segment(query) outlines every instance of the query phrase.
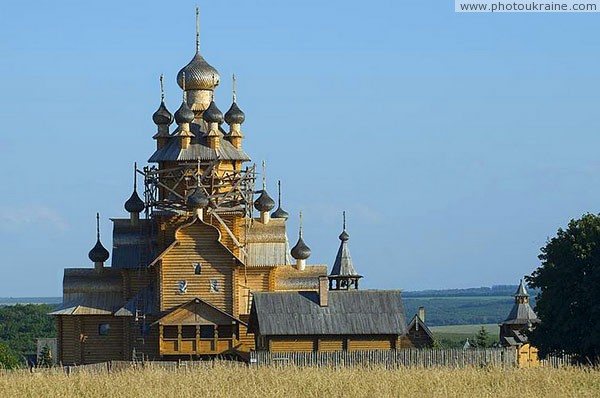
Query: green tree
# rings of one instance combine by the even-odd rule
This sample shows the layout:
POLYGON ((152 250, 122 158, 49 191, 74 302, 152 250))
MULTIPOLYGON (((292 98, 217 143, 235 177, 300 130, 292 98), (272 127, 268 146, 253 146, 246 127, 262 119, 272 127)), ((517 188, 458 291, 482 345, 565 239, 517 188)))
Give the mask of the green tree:
POLYGON ((17 304, 0 308, 0 340, 4 341, 13 351, 21 355, 31 353, 35 353, 37 348, 36 339, 43 337, 56 337, 56 323, 54 318, 48 314, 54 307, 46 304, 35 304, 21 305, 17 304))
POLYGON ((481 327, 477 334, 475 338, 476 345, 481 348, 485 348, 489 346, 489 334, 483 325, 481 327))
POLYGON ((541 321, 528 335, 531 343, 538 348, 541 356, 564 353, 575 355, 578 362, 600 364, 600 215, 586 214, 580 219, 570 221, 566 230, 559 229, 556 236, 549 240, 539 256, 542 264, 526 279, 529 286, 541 290, 536 299, 535 310, 541 321))
POLYGON ((17 368, 21 366, 21 362, 19 358, 4 342, 0 341, 0 368, 7 369, 13 369, 17 368))

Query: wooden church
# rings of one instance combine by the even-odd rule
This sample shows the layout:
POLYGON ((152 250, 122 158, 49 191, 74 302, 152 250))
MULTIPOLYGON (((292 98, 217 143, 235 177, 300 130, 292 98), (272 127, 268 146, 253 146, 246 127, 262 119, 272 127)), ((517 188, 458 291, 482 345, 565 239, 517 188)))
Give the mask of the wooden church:
POLYGON ((526 332, 533 329, 540 321, 536 314, 529 304, 529 295, 522 279, 514 295, 514 303, 508 316, 500 325, 500 342, 502 346, 512 348, 517 351, 517 365, 521 367, 535 367, 539 365, 538 350, 529 343, 526 332))
POLYGON ((280 184, 277 204, 267 192, 263 166, 260 188, 256 186, 258 172, 243 148, 245 115, 237 104, 234 77, 232 103, 224 115, 214 102, 214 91, 220 83, 220 73, 201 56, 197 28, 195 56, 176 76, 183 93, 183 100, 173 116, 166 107, 161 83, 161 103, 152 118, 157 127, 155 135, 156 149, 149 159, 150 166, 134 169, 133 192, 124 205, 130 217, 113 219, 112 254, 102 245, 98 228, 97 242, 88 254, 95 267, 64 269, 63 304, 53 312, 58 324, 58 360, 64 364, 80 364, 117 360, 192 358, 225 354, 243 355, 253 349, 293 350, 394 349, 411 346, 399 291, 383 292, 358 290, 360 277, 351 262, 348 247, 349 236, 345 229, 340 236, 341 243, 331 274, 325 265, 306 264, 311 252, 304 242, 301 227, 296 245, 290 251, 286 228, 288 213, 282 209, 280 184), (138 191, 137 176, 143 181, 143 191, 138 191), (110 256, 111 266, 105 265, 110 256))

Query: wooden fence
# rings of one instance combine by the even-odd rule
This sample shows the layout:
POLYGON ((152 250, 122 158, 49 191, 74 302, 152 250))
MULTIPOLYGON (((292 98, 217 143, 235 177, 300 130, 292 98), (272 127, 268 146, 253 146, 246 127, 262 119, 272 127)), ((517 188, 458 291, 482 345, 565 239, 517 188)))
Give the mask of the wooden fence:
POLYGON ((286 366, 290 365, 297 366, 333 367, 371 366, 382 366, 387 368, 410 367, 440 367, 457 368, 471 366, 477 366, 512 367, 516 366, 516 351, 512 349, 405 349, 401 350, 369 351, 304 352, 296 352, 278 353, 263 351, 252 351, 250 357, 250 365, 263 366, 286 366))

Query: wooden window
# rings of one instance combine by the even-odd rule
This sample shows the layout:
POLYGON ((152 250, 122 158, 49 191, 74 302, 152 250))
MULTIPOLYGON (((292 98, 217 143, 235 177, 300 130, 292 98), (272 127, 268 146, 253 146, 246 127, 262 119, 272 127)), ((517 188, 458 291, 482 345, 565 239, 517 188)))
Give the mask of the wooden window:
POLYGON ((213 293, 218 293, 220 290, 219 281, 216 279, 211 279, 210 282, 210 292, 213 293))
POLYGON ((98 325, 98 334, 101 336, 108 336, 110 328, 110 325, 107 323, 103 323, 98 325))
POLYGON ((193 265, 194 269, 194 273, 197 275, 201 275, 202 271, 202 265, 199 263, 194 263, 193 265))

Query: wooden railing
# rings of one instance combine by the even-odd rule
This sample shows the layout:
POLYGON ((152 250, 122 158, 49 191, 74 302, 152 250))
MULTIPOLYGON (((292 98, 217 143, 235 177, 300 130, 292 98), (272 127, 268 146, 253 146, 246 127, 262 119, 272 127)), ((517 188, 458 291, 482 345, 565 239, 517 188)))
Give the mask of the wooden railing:
POLYGON ((178 338, 162 338, 160 342, 160 355, 182 355, 195 354, 199 355, 204 354, 216 354, 225 352, 232 349, 235 345, 236 341, 232 338, 178 338))

